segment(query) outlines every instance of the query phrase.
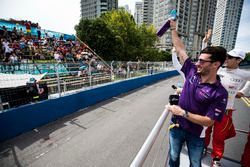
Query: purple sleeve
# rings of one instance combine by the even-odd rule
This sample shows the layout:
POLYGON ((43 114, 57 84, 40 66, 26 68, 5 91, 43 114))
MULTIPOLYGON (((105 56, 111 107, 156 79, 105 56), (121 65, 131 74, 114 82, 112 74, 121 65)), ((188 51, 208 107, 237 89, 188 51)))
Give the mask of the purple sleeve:
MULTIPOLYGON (((213 102, 208 109, 207 112, 206 116, 207 116, 213 120, 220 121, 221 121, 221 120, 226 109, 228 95, 226 91, 223 92, 225 93, 220 93, 220 95, 215 98, 213 102)), ((218 88, 221 89, 225 89, 222 87, 218 88)))
POLYGON ((183 65, 181 69, 181 71, 185 74, 185 78, 187 78, 188 75, 192 75, 196 73, 197 71, 197 70, 196 66, 192 63, 190 58, 186 59, 186 60, 183 65))

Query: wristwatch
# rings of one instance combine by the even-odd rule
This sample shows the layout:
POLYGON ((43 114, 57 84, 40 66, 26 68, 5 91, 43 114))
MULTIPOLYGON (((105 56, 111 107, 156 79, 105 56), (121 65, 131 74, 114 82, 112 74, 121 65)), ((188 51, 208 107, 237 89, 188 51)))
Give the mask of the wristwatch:
POLYGON ((188 111, 186 110, 184 110, 185 112, 183 115, 184 118, 187 118, 188 116, 188 111))

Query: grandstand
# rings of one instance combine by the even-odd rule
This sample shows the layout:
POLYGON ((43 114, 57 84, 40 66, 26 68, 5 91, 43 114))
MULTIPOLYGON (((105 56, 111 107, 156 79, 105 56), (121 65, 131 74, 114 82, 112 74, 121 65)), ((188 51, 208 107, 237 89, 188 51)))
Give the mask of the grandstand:
MULTIPOLYGON (((6 89, 14 91, 12 94, 16 94, 15 90, 26 85, 30 78, 34 78, 42 84, 45 85, 49 97, 54 94, 59 94, 59 98, 63 94, 67 94, 67 92, 83 88, 116 80, 139 76, 147 74, 152 74, 157 72, 166 71, 167 64, 161 62, 157 63, 143 62, 106 62, 100 57, 87 45, 74 36, 48 30, 41 29, 38 23, 33 23, 30 21, 0 20, 0 37, 1 41, 0 62, 0 73, 1 77, 0 82, 0 89, 4 89, 0 94, 1 97, 6 97, 6 95, 1 93, 7 92, 6 89), (30 34, 27 29, 26 23, 29 23, 31 31, 30 34)), ((2 99, 2 102, 8 103, 6 99, 11 100, 11 93, 7 93, 9 98, 2 99)), ((5 105, 11 108, 18 105, 5 105)), ((29 103, 26 99, 24 104, 29 103)), ((21 105, 23 103, 17 103, 21 105)))
POLYGON ((38 23, 33 23, 30 21, 6 20, 0 19, 0 36, 1 42, 0 61, 1 59, 0 68, 0 73, 1 77, 0 82, 1 96, 2 102, 12 101, 12 96, 10 90, 14 94, 22 87, 28 85, 26 84, 32 77, 44 84, 49 88, 48 93, 51 94, 60 92, 60 83, 64 84, 61 89, 65 91, 80 88, 84 86, 89 80, 91 74, 93 82, 100 82, 100 80, 106 80, 110 81, 110 67, 94 52, 84 43, 76 39, 74 35, 65 34, 40 28, 38 23), (6 92, 8 92, 8 98, 7 98, 6 92), (30 27, 26 27, 28 23, 30 27))

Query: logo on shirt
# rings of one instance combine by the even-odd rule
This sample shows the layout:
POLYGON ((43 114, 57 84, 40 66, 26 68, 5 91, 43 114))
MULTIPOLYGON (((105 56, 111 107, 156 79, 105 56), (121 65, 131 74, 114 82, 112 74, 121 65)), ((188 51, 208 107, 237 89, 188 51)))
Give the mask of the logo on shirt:
POLYGON ((209 98, 209 90, 207 90, 201 89, 199 93, 201 96, 207 99, 209 98))
POLYGON ((243 81, 243 80, 235 78, 230 78, 230 80, 234 82, 238 82, 238 83, 243 81))
POLYGON ((193 75, 190 79, 189 77, 189 81, 192 85, 193 84, 196 78, 195 74, 194 77, 193 75))
MULTIPOLYGON (((222 111, 216 108, 215 111, 221 113, 222 111)), ((217 112, 217 114, 218 114, 218 113, 217 112)))

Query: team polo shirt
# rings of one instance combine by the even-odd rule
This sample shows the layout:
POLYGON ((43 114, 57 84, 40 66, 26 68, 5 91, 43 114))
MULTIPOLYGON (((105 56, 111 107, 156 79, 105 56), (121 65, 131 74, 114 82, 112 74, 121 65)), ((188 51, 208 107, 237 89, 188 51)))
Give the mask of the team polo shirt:
MULTIPOLYGON (((192 63, 190 59, 187 59, 181 69, 185 75, 186 80, 181 94, 180 96, 179 105, 182 109, 186 110, 191 113, 209 117, 213 120, 220 121, 226 108, 228 93, 222 85, 218 75, 216 83, 212 84, 206 83, 201 83, 201 76, 197 72, 197 67, 192 63)), ((179 123, 180 127, 196 136, 201 138, 205 137, 205 133, 206 127, 193 123, 185 118, 180 116, 176 116, 177 122, 179 123)))
POLYGON ((244 86, 247 81, 250 81, 250 71, 243 70, 238 68, 234 69, 222 68, 221 67, 217 73, 220 76, 222 85, 225 87, 228 93, 228 96, 227 109, 234 109, 234 103, 235 97, 238 91, 244 86))

